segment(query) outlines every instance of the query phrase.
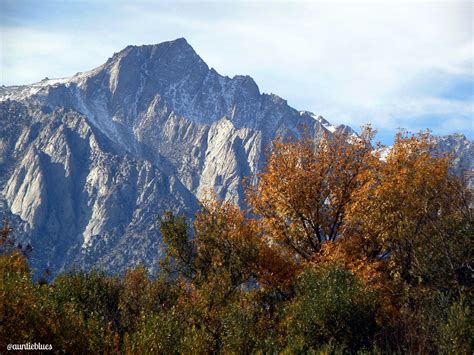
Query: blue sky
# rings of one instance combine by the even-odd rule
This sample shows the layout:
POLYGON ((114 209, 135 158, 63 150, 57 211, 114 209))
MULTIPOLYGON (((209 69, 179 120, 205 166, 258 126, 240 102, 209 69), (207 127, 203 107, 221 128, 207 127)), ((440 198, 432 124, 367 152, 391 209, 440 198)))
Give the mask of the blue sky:
POLYGON ((295 108, 321 114, 334 124, 344 123, 356 128, 365 123, 371 123, 379 132, 378 138, 388 144, 399 127, 414 131, 430 128, 436 135, 460 132, 474 140, 474 26, 473 21, 474 5, 473 1, 311 1, 118 1, 0 0, 0 84, 7 85, 33 83, 45 77, 63 77, 98 66, 114 53, 131 44, 149 44, 184 37, 208 64, 224 75, 248 74, 253 77, 263 92, 273 92, 286 99, 295 108))

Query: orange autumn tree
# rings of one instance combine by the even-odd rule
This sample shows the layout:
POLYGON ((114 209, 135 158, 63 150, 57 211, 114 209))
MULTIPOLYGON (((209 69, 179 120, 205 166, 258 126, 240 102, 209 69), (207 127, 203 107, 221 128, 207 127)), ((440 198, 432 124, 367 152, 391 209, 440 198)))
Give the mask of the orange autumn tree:
POLYGON ((346 216, 344 238, 338 246, 348 264, 362 268, 368 265, 376 266, 378 273, 374 283, 380 291, 385 310, 383 339, 390 344, 396 344, 407 351, 421 353, 432 352, 436 347, 436 336, 452 353, 470 353, 464 350, 469 346, 464 335, 446 341, 446 331, 440 326, 451 317, 457 320, 451 323, 449 333, 454 334, 465 334, 472 320, 472 311, 464 300, 473 298, 472 270, 474 226, 470 207, 471 195, 464 182, 450 173, 451 157, 436 152, 434 139, 427 132, 414 135, 402 132, 396 135, 394 144, 385 160, 377 160, 377 167, 367 171, 367 183, 355 192, 351 206, 346 216), (452 308, 458 310, 451 315, 452 308))
POLYGON ((473 248, 465 248, 470 244, 468 236, 473 234, 472 211, 469 207, 469 193, 462 181, 449 173, 451 157, 435 153, 434 140, 428 132, 415 135, 399 133, 385 161, 378 161, 377 168, 368 171, 368 182, 356 191, 345 222, 347 235, 355 240, 351 245, 351 254, 359 249, 360 255, 373 259, 384 260, 390 277, 412 286, 420 284, 435 284, 441 282, 447 282, 456 287, 460 287, 462 273, 467 269, 471 268, 469 252, 473 248))
POLYGON ((434 140, 428 132, 411 135, 400 133, 396 136, 394 144, 385 160, 380 159, 380 153, 374 151, 371 142, 374 132, 367 126, 358 139, 337 132, 331 137, 325 136, 316 142, 306 139, 288 142, 276 141, 266 168, 259 176, 259 183, 248 188, 248 200, 254 214, 259 217, 262 234, 274 252, 288 259, 310 261, 315 266, 329 262, 336 262, 344 265, 367 280, 375 281, 382 271, 391 277, 401 279, 405 282, 438 282, 448 274, 429 261, 435 257, 450 270, 449 282, 459 285, 466 280, 466 275, 472 266, 468 261, 470 255, 466 250, 467 236, 472 234, 472 212, 469 208, 469 193, 461 181, 449 173, 451 157, 435 153, 434 140))
POLYGON ((310 260, 319 253, 324 243, 336 240, 341 234, 348 210, 353 202, 353 193, 366 183, 367 176, 366 171, 371 168, 376 157, 372 154, 371 141, 375 132, 369 127, 365 127, 359 139, 337 132, 332 136, 324 135, 316 143, 307 138, 297 141, 284 142, 280 140, 276 141, 265 169, 259 176, 259 183, 248 188, 248 200, 253 212, 260 217, 265 234, 270 243, 276 246, 283 252, 304 260, 310 260))

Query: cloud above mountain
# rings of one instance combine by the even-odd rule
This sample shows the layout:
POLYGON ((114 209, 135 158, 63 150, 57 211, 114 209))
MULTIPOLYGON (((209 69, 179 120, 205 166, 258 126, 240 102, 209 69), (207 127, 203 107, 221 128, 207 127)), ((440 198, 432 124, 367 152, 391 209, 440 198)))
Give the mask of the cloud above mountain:
POLYGON ((227 75, 250 74, 265 92, 273 92, 287 99, 292 106, 322 114, 335 123, 344 123, 354 126, 369 122, 378 128, 385 142, 399 126, 413 130, 429 128, 438 134, 460 131, 473 138, 473 82, 473 2, 388 1, 350 2, 273 2, 133 1, 79 1, 70 3, 48 0, 42 2, 5 0, 1 5, 1 85, 24 84, 40 80, 45 76, 56 77, 68 76, 101 64, 111 53, 131 44, 154 43, 184 36, 210 66, 227 75))

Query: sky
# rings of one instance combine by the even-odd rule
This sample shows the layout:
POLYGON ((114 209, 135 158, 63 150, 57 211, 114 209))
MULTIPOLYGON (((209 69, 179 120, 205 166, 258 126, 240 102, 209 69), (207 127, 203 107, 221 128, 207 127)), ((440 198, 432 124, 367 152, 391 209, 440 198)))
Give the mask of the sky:
POLYGON ((0 0, 0 85, 29 84, 45 78, 65 77, 100 66, 114 53, 129 45, 152 44, 184 37, 209 66, 230 77, 239 74, 252 76, 262 92, 277 94, 287 100, 290 106, 322 115, 333 124, 346 124, 356 129, 368 122, 379 131, 378 139, 389 145, 398 129, 403 128, 413 132, 430 128, 434 134, 462 133, 474 140, 474 1, 438 1, 409 0, 347 1, 186 1, 24 0, 0 0))

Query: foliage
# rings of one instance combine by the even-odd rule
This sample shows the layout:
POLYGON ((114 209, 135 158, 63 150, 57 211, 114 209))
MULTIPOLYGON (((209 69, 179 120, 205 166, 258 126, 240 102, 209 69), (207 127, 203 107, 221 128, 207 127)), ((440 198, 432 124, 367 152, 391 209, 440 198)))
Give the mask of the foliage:
POLYGON ((291 351, 306 352, 312 349, 317 349, 326 344, 337 344, 339 348, 355 351, 365 348, 370 349, 374 341, 377 328, 376 319, 378 308, 377 298, 374 292, 367 289, 350 271, 332 266, 328 269, 317 272, 308 269, 300 276, 296 286, 296 295, 284 310, 286 315, 284 323, 288 339, 288 346, 291 351))
POLYGON ((248 187, 249 202, 254 213, 260 216, 265 231, 273 242, 286 249, 289 255, 296 255, 308 261, 319 250, 325 241, 334 241, 340 234, 343 222, 354 191, 364 184, 364 173, 369 167, 370 162, 375 159, 371 152, 370 142, 374 132, 367 126, 359 139, 353 138, 349 144, 347 135, 337 133, 331 138, 326 136, 314 143, 307 138, 300 141, 290 142, 276 141, 265 169, 259 176, 260 180, 257 185, 248 187))
POLYGON ((460 180, 449 173, 450 157, 435 154, 429 133, 411 135, 400 133, 384 161, 372 148, 373 131, 367 126, 359 139, 336 132, 332 137, 323 136, 318 140, 276 141, 258 183, 247 188, 249 211, 223 201, 204 201, 192 225, 183 217, 167 212, 160 221, 165 253, 158 275, 149 275, 143 267, 131 268, 122 278, 95 271, 75 271, 57 275, 52 283, 32 281, 27 259, 29 248, 17 245, 7 220, 0 231, 0 346, 4 349, 7 343, 38 342, 52 345, 57 352, 94 352, 135 354, 212 353, 449 353, 470 354, 473 350, 473 254, 473 225, 470 192, 460 180))
POLYGON ((432 152, 432 137, 424 133, 417 136, 405 136, 400 133, 396 138, 395 143, 387 157, 385 162, 377 161, 377 168, 368 171, 369 178, 367 183, 356 192, 348 219, 353 234, 358 240, 358 244, 366 256, 373 258, 388 259, 387 265, 391 277, 409 286, 424 284, 436 287, 445 286, 460 287, 463 281, 458 278, 463 268, 471 268, 472 250, 466 249, 469 242, 467 235, 472 235, 473 229, 471 211, 468 206, 468 196, 457 178, 449 175, 449 157, 435 156, 432 152))
POLYGON ((446 317, 439 330, 440 340, 440 349, 444 352, 448 353, 465 354, 471 353, 474 348, 474 316, 472 310, 472 299, 470 304, 463 296, 460 299, 449 306, 446 317))

